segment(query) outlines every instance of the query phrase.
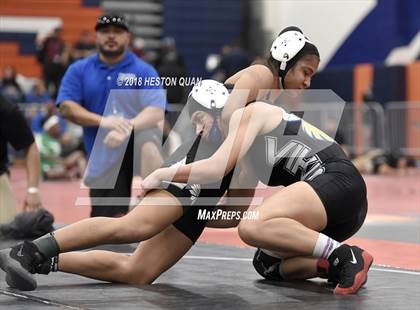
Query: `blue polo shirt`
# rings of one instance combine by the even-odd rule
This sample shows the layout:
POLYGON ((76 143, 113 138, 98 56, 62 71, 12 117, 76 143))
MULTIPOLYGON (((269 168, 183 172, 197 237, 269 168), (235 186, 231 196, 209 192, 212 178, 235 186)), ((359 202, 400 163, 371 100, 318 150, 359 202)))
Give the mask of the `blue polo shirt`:
MULTIPOLYGON (((58 105, 65 100, 71 100, 79 104, 89 111, 105 116, 114 115, 119 115, 129 119, 134 117, 140 113, 142 109, 148 106, 153 106, 165 109, 166 103, 166 96, 160 84, 155 82, 159 77, 155 69, 150 65, 140 59, 130 51, 126 51, 124 57, 119 63, 109 66, 101 61, 98 53, 77 61, 69 66, 62 80, 56 102, 58 105)), ((87 153, 90 155, 95 142, 95 149, 101 141, 94 141, 98 133, 98 127, 84 127, 84 142, 87 153)), ((101 140, 106 133, 99 133, 97 140, 101 140)), ((108 155, 108 164, 113 161, 108 155)))
MULTIPOLYGON (((99 54, 95 54, 81 60, 77 61, 70 66, 62 79, 57 99, 56 101, 58 105, 65 100, 71 100, 80 104, 85 108, 90 111, 104 116, 117 113, 128 118, 135 117, 145 106, 154 106, 165 109, 166 103, 165 93, 162 91, 144 91, 147 90, 162 90, 161 86, 153 81, 159 77, 155 69, 150 65, 136 57, 131 51, 127 51, 123 59, 118 63, 112 66, 108 66, 100 60, 99 54), (137 90, 125 92, 130 98, 125 98, 126 104, 111 102, 110 94, 111 90, 137 90), (138 101, 128 103, 129 99, 133 99, 134 95, 138 96, 138 101)), ((98 128, 96 127, 84 127, 84 141, 87 152, 91 151, 98 128)), ((124 95, 119 95, 115 91, 111 94, 121 99, 124 95)))

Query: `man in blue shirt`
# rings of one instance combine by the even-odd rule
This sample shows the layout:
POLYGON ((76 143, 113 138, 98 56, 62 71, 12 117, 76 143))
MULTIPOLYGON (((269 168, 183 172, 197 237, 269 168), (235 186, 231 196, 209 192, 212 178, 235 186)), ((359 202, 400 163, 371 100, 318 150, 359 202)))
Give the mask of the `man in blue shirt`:
POLYGON ((105 15, 98 18, 95 28, 97 44, 99 52, 84 59, 75 62, 68 69, 62 81, 57 99, 61 114, 69 120, 84 127, 84 143, 89 159, 84 181, 90 188, 92 211, 90 216, 118 216, 127 213, 131 194, 131 188, 134 168, 133 163, 140 159, 141 170, 140 174, 144 177, 162 164, 161 147, 161 132, 158 127, 163 122, 166 99, 164 91, 156 81, 158 75, 153 67, 139 59, 128 49, 130 34, 127 24, 122 16, 112 15, 105 15))

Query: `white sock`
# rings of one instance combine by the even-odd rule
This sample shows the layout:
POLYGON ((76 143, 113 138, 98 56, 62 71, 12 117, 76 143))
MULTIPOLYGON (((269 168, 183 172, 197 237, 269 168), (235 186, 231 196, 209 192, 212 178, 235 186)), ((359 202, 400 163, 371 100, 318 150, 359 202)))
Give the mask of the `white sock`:
POLYGON ((340 243, 329 237, 321 233, 320 233, 313 251, 312 256, 315 257, 327 259, 334 250, 341 245, 340 243))

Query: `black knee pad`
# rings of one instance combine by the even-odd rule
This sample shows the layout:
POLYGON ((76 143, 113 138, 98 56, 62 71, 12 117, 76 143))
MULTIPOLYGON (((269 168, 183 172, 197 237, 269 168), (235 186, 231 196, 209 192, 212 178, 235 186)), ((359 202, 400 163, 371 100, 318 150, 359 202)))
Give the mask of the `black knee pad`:
POLYGON ((268 280, 277 281, 282 281, 283 277, 281 276, 280 267, 282 260, 281 258, 271 256, 264 252, 258 248, 254 255, 253 261, 253 265, 256 271, 263 277, 268 280))

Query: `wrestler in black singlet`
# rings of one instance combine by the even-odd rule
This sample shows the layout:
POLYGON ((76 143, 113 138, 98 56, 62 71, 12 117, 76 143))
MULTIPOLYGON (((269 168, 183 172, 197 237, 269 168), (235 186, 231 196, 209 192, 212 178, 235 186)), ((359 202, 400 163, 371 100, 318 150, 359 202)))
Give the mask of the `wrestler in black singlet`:
POLYGON ((255 171, 260 181, 270 186, 289 185, 299 181, 304 181, 311 185, 320 198, 326 210, 328 220, 327 225, 323 233, 338 241, 343 241, 356 233, 363 223, 367 212, 366 186, 362 177, 358 171, 346 156, 338 144, 322 131, 298 117, 283 110, 283 119, 277 127, 268 133, 257 136, 248 153, 255 171))

